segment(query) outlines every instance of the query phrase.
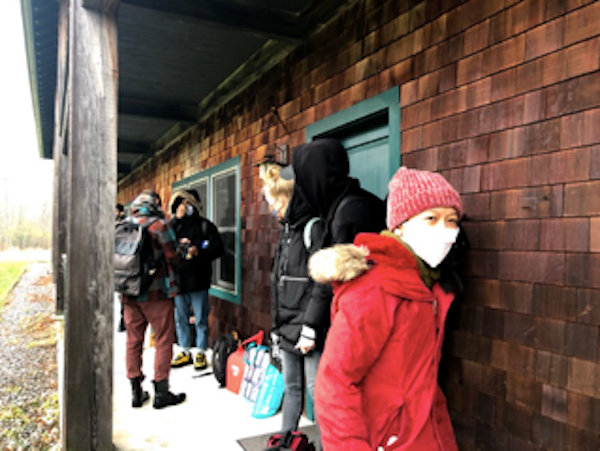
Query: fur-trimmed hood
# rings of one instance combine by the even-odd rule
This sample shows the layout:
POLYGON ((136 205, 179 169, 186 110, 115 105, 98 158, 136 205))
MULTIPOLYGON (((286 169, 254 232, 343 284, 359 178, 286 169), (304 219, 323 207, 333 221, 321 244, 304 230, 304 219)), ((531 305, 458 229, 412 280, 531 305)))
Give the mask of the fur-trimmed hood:
POLYGON ((316 252, 309 260, 309 273, 314 280, 320 283, 333 283, 335 287, 341 283, 352 281, 359 281, 360 276, 377 269, 377 282, 384 290, 413 298, 423 299, 431 297, 431 292, 422 280, 416 259, 398 240, 393 237, 370 233, 358 234, 353 244, 339 244, 316 252))
POLYGON ((309 272, 314 281, 321 283, 344 282, 354 279, 366 272, 369 268, 369 260, 368 262, 369 250, 364 246, 357 246, 353 244, 339 244, 328 248, 323 249, 315 253, 309 260, 309 272))
POLYGON ((191 204, 195 208, 199 215, 203 215, 203 210, 201 201, 190 191, 186 190, 177 190, 172 196, 169 202, 168 210, 174 215, 177 207, 182 200, 185 200, 191 204))

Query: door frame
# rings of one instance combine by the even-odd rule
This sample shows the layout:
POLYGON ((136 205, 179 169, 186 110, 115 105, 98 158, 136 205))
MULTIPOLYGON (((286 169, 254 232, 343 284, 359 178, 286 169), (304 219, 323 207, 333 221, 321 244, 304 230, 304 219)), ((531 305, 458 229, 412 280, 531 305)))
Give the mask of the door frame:
POLYGON ((338 129, 342 129, 354 123, 376 114, 387 112, 388 118, 389 140, 390 153, 389 157, 390 179, 401 165, 400 139, 401 141, 400 126, 401 121, 400 114, 400 88, 397 86, 380 94, 360 102, 319 121, 307 126, 305 132, 306 142, 310 142, 324 134, 329 134, 338 129))

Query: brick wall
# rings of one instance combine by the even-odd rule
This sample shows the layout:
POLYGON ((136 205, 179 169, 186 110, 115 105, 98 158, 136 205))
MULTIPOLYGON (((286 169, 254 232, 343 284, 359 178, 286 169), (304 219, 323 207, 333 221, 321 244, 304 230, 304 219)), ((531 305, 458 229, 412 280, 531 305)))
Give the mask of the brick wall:
POLYGON ((261 199, 256 163, 276 141, 283 141, 284 131, 268 113, 276 105, 292 136, 286 138, 291 146, 303 143, 305 126, 397 85, 401 87, 402 162, 407 166, 440 171, 463 193, 468 220, 465 224, 472 246, 466 270, 468 287, 451 314, 442 376, 461 449, 547 449, 600 450, 600 356, 598 352, 600 316, 600 62, 600 2, 581 0, 470 0, 386 1, 363 0, 319 32, 313 39, 190 134, 149 163, 119 187, 119 200, 128 201, 144 187, 154 187, 166 199, 174 182, 240 154, 242 163, 242 306, 212 299, 213 338, 231 326, 247 334, 270 325, 269 304, 270 263, 278 230, 261 199))

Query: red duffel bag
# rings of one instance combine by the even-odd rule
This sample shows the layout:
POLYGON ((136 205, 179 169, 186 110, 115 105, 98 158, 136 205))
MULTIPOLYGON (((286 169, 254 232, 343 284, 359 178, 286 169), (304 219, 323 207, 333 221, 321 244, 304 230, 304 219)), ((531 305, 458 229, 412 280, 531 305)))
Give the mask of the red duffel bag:
POLYGON ((264 337, 264 332, 262 330, 241 343, 236 351, 229 355, 227 359, 226 378, 226 388, 236 394, 238 394, 243 380, 245 369, 244 356, 246 347, 251 343, 262 344, 264 337))

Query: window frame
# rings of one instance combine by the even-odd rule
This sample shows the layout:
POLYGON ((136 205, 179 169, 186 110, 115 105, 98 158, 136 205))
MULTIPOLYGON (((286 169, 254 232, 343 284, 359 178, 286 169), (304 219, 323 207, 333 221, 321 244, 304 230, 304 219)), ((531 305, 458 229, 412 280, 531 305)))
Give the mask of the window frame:
POLYGON ((204 170, 172 184, 171 189, 173 194, 177 189, 186 189, 194 186, 206 179, 207 183, 207 205, 204 205, 204 216, 214 223, 214 216, 215 208, 213 204, 213 184, 215 179, 233 171, 235 178, 236 185, 235 200, 236 218, 234 227, 236 235, 234 246, 235 246, 235 285, 233 290, 228 290, 211 283, 209 294, 213 296, 230 302, 236 304, 241 304, 241 265, 242 261, 241 250, 241 169, 240 164, 242 159, 238 156, 225 162, 208 169, 204 170))
POLYGON ((388 118, 389 142, 390 149, 389 162, 390 173, 389 178, 391 179, 401 164, 401 140, 400 125, 401 121, 400 100, 400 88, 397 86, 375 96, 365 100, 314 123, 307 126, 305 132, 305 136, 306 142, 310 142, 322 135, 332 133, 339 129, 343 129, 355 123, 375 115, 387 112, 388 118))

